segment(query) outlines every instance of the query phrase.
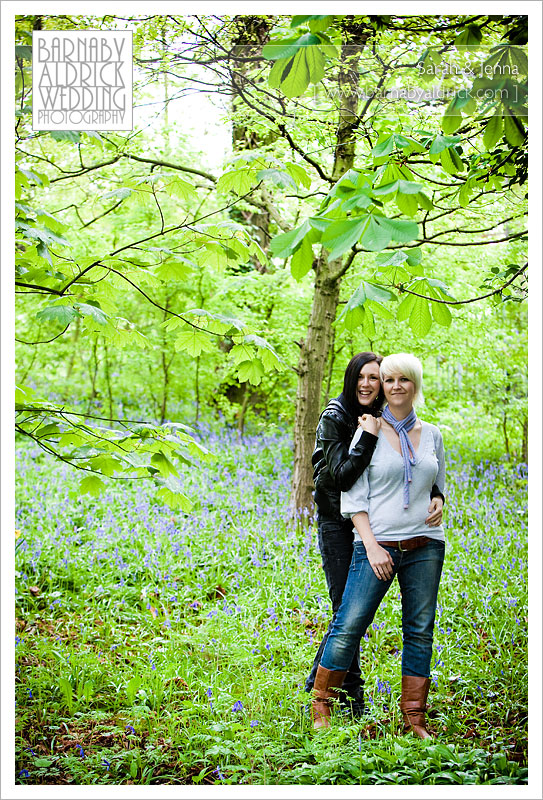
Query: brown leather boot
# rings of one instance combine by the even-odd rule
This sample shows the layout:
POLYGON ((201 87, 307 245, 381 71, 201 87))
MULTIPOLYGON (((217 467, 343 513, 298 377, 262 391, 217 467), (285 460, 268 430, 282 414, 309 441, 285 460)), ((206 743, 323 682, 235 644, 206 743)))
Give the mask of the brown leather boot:
POLYGON ((406 731, 411 731, 421 739, 434 738, 427 728, 425 713, 427 709, 426 703, 431 679, 419 676, 402 675, 402 691, 400 704, 406 731))
POLYGON ((313 728, 317 729, 330 726, 330 721, 331 710, 329 701, 332 699, 339 699, 339 695, 336 690, 341 688, 346 675, 348 671, 334 671, 326 669, 319 665, 315 678, 313 690, 312 715, 313 719, 313 728))

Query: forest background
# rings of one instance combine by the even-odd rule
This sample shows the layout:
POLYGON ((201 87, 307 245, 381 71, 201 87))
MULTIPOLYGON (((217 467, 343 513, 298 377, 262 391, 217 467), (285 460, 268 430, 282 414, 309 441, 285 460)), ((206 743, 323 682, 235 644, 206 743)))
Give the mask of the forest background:
MULTIPOLYGON (((528 435, 527 380, 527 16, 220 15, 116 17, 20 16, 16 22, 16 429, 20 450, 18 522, 35 528, 19 541, 20 631, 31 630, 33 614, 71 643, 58 592, 82 590, 81 566, 65 536, 42 522, 61 503, 71 536, 85 542, 110 508, 124 521, 127 505, 143 497, 181 532, 211 524, 208 481, 246 478, 246 486, 216 496, 210 506, 232 523, 225 539, 263 514, 260 498, 281 511, 271 529, 306 548, 312 537, 311 454, 319 412, 340 389, 346 361, 359 350, 417 353, 425 367, 425 419, 440 424, 452 462, 476 492, 470 513, 452 505, 449 517, 469 526, 480 514, 476 488, 490 499, 497 474, 505 513, 524 516, 528 435), (31 31, 94 28, 134 30, 135 128, 130 133, 31 130, 31 31), (45 497, 40 513, 29 500, 36 481, 45 497), (34 549, 46 530, 48 555, 34 549), (58 558, 58 535, 66 545, 62 570, 58 558), (250 488, 250 473, 261 474, 260 489, 250 488), (231 519, 227 495, 241 513, 231 519), (223 152, 210 157, 213 141, 223 152), (265 494, 266 481, 278 492, 265 494)), ((205 557, 183 580, 187 604, 198 614, 233 591, 231 573, 212 568, 205 557), (203 596, 195 600, 194 585, 205 573, 203 596)), ((73 713, 78 702, 100 705, 96 664, 65 677, 50 671, 51 702, 73 713)), ((27 777, 23 753, 37 744, 29 702, 20 722, 19 779, 46 783, 59 764, 43 752, 27 777)), ((512 761, 485 763, 472 782, 524 782, 525 739, 515 732, 512 761)), ((148 564, 132 573, 138 603, 162 624, 173 618, 171 606, 152 600, 148 564)), ((187 782, 235 781, 241 770, 206 763, 220 752, 188 765, 187 782)), ((126 680, 129 704, 158 709, 143 672, 126 680)), ((158 773, 139 758, 119 765, 136 782, 152 782, 158 773)), ((511 718, 521 731, 526 723, 522 689, 511 718)), ((268 557, 248 549, 249 565, 263 567, 268 557)), ((317 637, 327 614, 314 619, 305 632, 317 637)), ((514 604, 527 602, 521 573, 514 604)), ((511 546, 525 548, 523 522, 511 546)), ((91 606, 106 579, 96 577, 91 606)), ((23 654, 21 665, 34 672, 32 657, 23 654)), ((122 523, 115 546, 129 537, 122 523)), ((513 657, 523 663, 522 643, 513 657)))

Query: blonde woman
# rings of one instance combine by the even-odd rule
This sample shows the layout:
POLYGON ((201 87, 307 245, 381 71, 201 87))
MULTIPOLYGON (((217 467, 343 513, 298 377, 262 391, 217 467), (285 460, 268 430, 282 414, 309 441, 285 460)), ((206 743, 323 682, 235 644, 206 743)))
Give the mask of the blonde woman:
MULTIPOLYGON (((314 685, 313 719, 315 728, 329 727, 330 699, 337 699, 347 670, 364 632, 369 627, 382 600, 397 575, 401 590, 403 647, 401 708, 406 728, 422 739, 430 737, 425 716, 429 682, 436 603, 445 549, 445 539, 441 519, 428 521, 428 497, 433 485, 443 494, 445 475, 443 442, 439 428, 417 418, 414 406, 422 397, 422 364, 411 354, 400 353, 385 357, 379 367, 386 403, 377 442, 370 464, 351 489, 341 494, 341 510, 343 515, 351 518, 354 529, 353 555, 342 600, 322 654, 314 685)), ((434 497, 432 503, 442 504, 441 497, 434 497)), ((358 431, 351 446, 356 443, 358 431)))

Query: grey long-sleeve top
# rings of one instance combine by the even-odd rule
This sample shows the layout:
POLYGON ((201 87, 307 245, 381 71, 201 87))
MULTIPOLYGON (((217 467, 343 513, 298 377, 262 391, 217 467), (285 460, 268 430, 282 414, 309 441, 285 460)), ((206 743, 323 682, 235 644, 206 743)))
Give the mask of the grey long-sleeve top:
MULTIPOLYGON (((401 454, 393 448, 381 431, 369 466, 348 492, 341 492, 341 512, 344 517, 350 518, 359 512, 367 511, 372 531, 377 541, 390 541, 425 535, 444 542, 443 526, 428 527, 424 521, 428 515, 430 492, 434 483, 443 494, 445 483, 445 466, 443 442, 440 430, 433 424, 422 422, 421 438, 416 454, 416 463, 412 467, 412 481, 409 485, 409 508, 403 509, 404 466, 401 454)), ((360 427, 352 438, 351 447, 355 445, 361 431, 360 427)), ((359 541, 359 535, 354 528, 355 541, 359 541)))

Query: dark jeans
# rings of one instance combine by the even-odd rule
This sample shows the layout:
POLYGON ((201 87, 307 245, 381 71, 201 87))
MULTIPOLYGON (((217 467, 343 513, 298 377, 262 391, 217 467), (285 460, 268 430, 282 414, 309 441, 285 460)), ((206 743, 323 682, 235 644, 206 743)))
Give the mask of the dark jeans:
MULTIPOLYGON (((305 691, 310 692, 313 687, 316 673, 330 632, 340 606, 350 567, 353 551, 353 526, 351 520, 336 521, 324 520, 318 520, 318 540, 322 563, 329 591, 333 613, 332 619, 318 649, 310 673, 305 682, 305 691)), ((361 677, 358 650, 352 657, 350 667, 343 685, 344 690, 351 696, 355 696, 358 688, 362 686, 364 682, 361 677)))
POLYGON ((358 653, 361 637, 371 624, 381 601, 397 575, 401 591, 403 646, 402 661, 402 675, 429 677, 432 652, 433 634, 437 597, 445 550, 444 543, 434 539, 425 545, 410 551, 387 548, 393 560, 393 577, 389 580, 379 580, 375 575, 368 561, 365 547, 362 542, 356 542, 342 602, 329 635, 322 656, 322 666, 333 671, 344 671, 352 661, 353 653, 358 653))

